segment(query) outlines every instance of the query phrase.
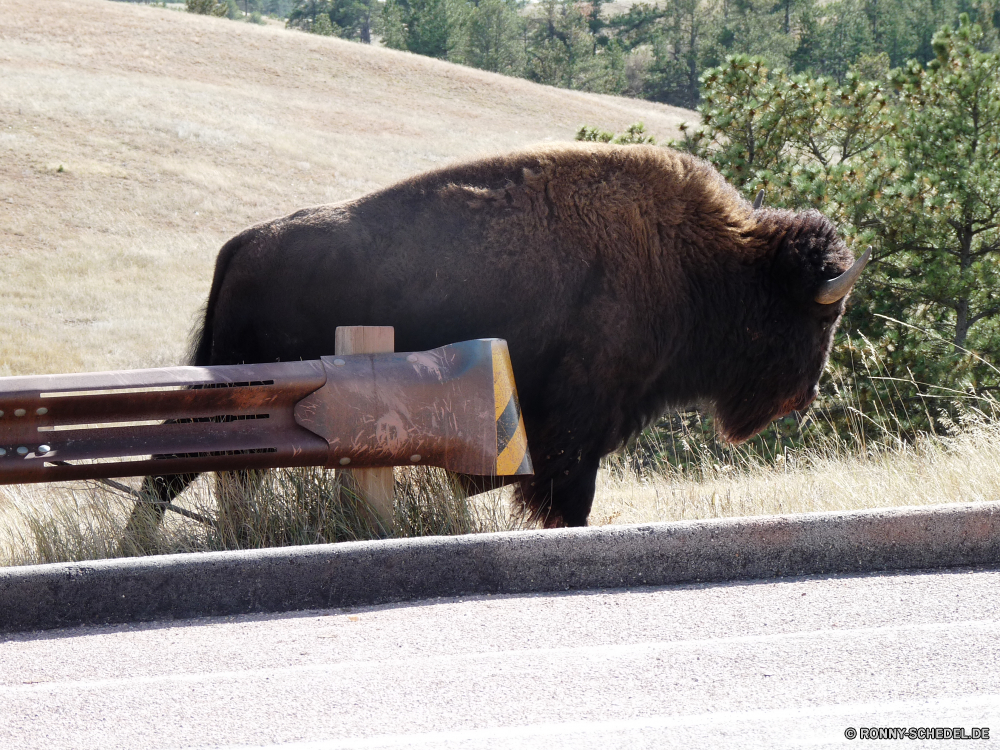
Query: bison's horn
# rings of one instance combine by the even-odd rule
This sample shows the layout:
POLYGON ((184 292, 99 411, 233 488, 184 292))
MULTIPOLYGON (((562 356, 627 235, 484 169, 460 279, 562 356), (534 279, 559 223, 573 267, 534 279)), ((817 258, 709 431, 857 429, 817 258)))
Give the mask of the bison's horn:
POLYGON ((753 206, 753 210, 757 210, 762 207, 765 192, 762 188, 758 193, 754 201, 753 206))
POLYGON ((872 253, 872 249, 870 245, 863 255, 855 261, 851 267, 840 275, 823 283, 818 290, 814 299, 818 304, 833 304, 846 296, 858 279, 864 268, 869 261, 872 253))

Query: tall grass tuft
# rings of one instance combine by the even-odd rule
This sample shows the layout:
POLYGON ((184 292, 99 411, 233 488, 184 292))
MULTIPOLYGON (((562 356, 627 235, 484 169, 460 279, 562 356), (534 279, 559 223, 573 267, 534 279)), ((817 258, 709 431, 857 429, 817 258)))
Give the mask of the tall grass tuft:
POLYGON ((159 524, 150 504, 144 524, 126 523, 135 506, 135 489, 126 492, 95 482, 47 494, 43 500, 23 486, 5 490, 8 511, 0 522, 0 565, 20 565, 156 554, 243 549, 434 535, 453 535, 528 528, 534 524, 509 503, 509 493, 500 490, 469 498, 444 470, 422 467, 396 471, 396 502, 392 518, 380 519, 370 506, 342 486, 334 472, 314 468, 218 474, 214 485, 202 479, 176 502, 208 523, 168 512, 159 524))

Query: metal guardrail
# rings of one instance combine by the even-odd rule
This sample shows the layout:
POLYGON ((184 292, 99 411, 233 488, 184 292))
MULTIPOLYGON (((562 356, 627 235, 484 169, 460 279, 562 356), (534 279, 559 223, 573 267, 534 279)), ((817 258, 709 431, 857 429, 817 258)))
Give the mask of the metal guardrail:
POLYGON ((263 364, 173 368, 0 378, 0 484, 7 484, 244 469, 307 466, 346 468, 429 465, 473 475, 524 475, 532 472, 506 341, 482 338, 423 352, 329 356, 319 360, 263 364))

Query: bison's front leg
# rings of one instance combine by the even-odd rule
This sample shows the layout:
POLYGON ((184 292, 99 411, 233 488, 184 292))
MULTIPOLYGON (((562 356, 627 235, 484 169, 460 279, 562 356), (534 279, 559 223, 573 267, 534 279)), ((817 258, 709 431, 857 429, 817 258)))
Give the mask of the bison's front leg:
POLYGON ((602 369, 592 359, 574 354, 566 357, 549 377, 541 397, 526 395, 521 404, 534 475, 521 481, 519 495, 526 508, 548 528, 567 526, 585 526, 593 503, 600 459, 614 448, 614 436, 620 432, 611 416, 620 413, 620 406, 608 402, 607 395, 593 376, 593 371, 602 369))
POLYGON ((512 484, 516 485, 514 501, 530 512, 531 516, 547 528, 556 528, 566 526, 585 526, 594 496, 599 459, 587 462, 573 460, 564 462, 556 462, 532 455, 537 473, 528 477, 510 476, 479 476, 456 474, 453 476, 467 496, 491 491, 512 484))
POLYGON ((596 479, 600 461, 600 456, 585 456, 580 452, 573 454, 562 448, 549 457, 531 455, 536 474, 522 480, 519 487, 520 499, 547 528, 556 528, 566 526, 586 526, 596 490, 596 479))

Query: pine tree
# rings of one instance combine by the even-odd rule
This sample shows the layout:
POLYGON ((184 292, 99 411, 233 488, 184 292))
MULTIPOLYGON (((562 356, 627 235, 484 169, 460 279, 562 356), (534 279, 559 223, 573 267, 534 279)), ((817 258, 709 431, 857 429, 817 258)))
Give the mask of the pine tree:
POLYGON ((467 44, 463 62, 474 67, 510 75, 520 75, 523 71, 525 62, 524 23, 519 13, 518 5, 510 0, 481 0, 469 14, 467 44))
POLYGON ((922 318, 946 333, 957 349, 969 347, 1000 354, 1000 172, 1000 54, 977 51, 984 32, 963 14, 958 30, 946 28, 933 37, 934 59, 925 67, 913 61, 892 78, 901 96, 900 124, 892 139, 893 152, 900 161, 896 182, 885 190, 899 217, 910 217, 884 227, 892 251, 884 265, 895 289, 923 306, 922 318))
MULTIPOLYGON (((769 70, 761 59, 735 57, 705 74, 700 128, 686 128, 685 147, 709 159, 748 196, 766 187, 769 204, 800 208, 814 206, 835 220, 848 242, 859 249, 869 243, 875 246, 875 260, 853 292, 844 330, 864 336, 866 351, 880 360, 883 380, 859 378, 854 385, 856 404, 895 404, 893 432, 908 434, 931 428, 935 413, 948 412, 956 394, 1000 389, 1000 372, 991 363, 1000 361, 1000 152, 1000 53, 981 52, 985 32, 963 15, 958 29, 944 28, 934 37, 935 59, 924 65, 915 59, 893 74, 890 85, 847 72, 842 83, 769 70)), ((849 373, 863 355, 856 338, 841 339, 832 357, 833 366, 849 373)))
POLYGON ((624 89, 624 60, 622 55, 601 45, 591 32, 588 17, 574 0, 541 0, 529 19, 526 76, 538 82, 564 88, 613 93, 624 89))

